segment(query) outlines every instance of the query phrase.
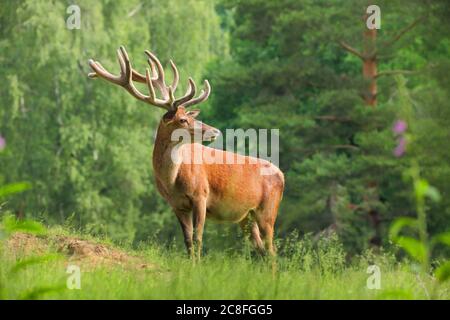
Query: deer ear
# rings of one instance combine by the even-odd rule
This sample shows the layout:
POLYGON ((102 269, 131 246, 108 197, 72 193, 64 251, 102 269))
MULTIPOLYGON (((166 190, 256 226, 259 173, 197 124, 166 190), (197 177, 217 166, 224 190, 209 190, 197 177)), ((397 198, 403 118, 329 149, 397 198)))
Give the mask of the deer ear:
POLYGON ((193 117, 191 118, 195 118, 199 115, 200 111, 201 110, 195 109, 193 110, 191 110, 186 113, 187 115, 193 117))

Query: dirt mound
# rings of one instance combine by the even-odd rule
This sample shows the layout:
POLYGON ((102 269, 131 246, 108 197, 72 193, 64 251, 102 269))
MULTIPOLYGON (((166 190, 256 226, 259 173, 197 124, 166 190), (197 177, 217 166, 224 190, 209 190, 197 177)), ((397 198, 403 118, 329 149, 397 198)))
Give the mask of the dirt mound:
POLYGON ((6 243, 6 248, 8 252, 13 258, 17 259, 24 256, 36 255, 40 255, 46 253, 49 249, 49 245, 42 239, 30 234, 22 233, 15 233, 9 237, 6 243))
POLYGON ((140 257, 132 255, 108 245, 98 243, 74 237, 64 236, 38 236, 22 233, 15 233, 8 239, 6 248, 13 257, 17 258, 25 256, 45 254, 47 252, 56 249, 56 251, 65 255, 70 262, 75 262, 88 265, 94 267, 108 265, 117 265, 129 268, 140 269, 157 269, 156 265, 152 264, 140 257))

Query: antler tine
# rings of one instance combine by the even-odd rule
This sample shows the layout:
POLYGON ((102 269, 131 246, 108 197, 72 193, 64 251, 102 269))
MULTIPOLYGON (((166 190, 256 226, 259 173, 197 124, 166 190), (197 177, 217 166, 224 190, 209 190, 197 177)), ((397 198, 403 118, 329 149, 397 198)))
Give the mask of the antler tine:
POLYGON ((89 59, 89 63, 90 67, 95 71, 88 74, 89 78, 94 78, 99 77, 107 80, 115 84, 120 85, 121 81, 120 80, 120 76, 116 76, 112 74, 105 70, 101 64, 97 61, 92 60, 94 59, 89 59))
POLYGON ((173 91, 174 92, 175 92, 178 85, 179 79, 179 73, 177 68, 175 64, 172 60, 170 60, 170 64, 172 68, 174 75, 173 81, 172 82, 171 87, 173 91))
POLYGON ((167 87, 165 83, 165 74, 162 65, 157 57, 149 51, 145 50, 146 55, 149 57, 149 62, 151 66, 153 73, 157 75, 156 76, 155 80, 160 86, 163 96, 168 97, 168 91, 167 87), (157 73, 154 71, 156 65, 156 67, 157 73))
POLYGON ((132 80, 140 83, 146 83, 146 76, 141 74, 137 71, 133 69, 132 72, 132 80))
POLYGON ((164 83, 165 77, 164 70, 159 60, 154 54, 147 50, 145 50, 145 52, 150 59, 155 63, 158 73, 158 77, 160 80, 160 81, 164 83))
POLYGON ((118 50, 117 52, 120 66, 121 70, 121 74, 123 77, 124 84, 131 83, 132 81, 131 72, 132 66, 131 68, 131 63, 129 59, 128 55, 124 47, 122 45, 118 50))
POLYGON ((155 65, 150 58, 148 59, 147 60, 147 61, 151 69, 151 73, 155 75, 155 77, 152 77, 152 80, 156 82, 157 80, 158 82, 158 73, 156 69, 155 65))
POLYGON ((151 73, 151 74, 156 76, 152 77, 151 78, 153 85, 156 85, 159 90, 160 91, 163 98, 166 99, 168 98, 168 92, 166 87, 165 84, 160 81, 155 65, 150 58, 148 61, 147 61, 150 67, 151 73))
POLYGON ((155 76, 151 78, 153 82, 153 84, 157 86, 161 94, 164 99, 168 99, 169 97, 168 87, 166 85, 164 81, 165 77, 164 75, 164 71, 161 64, 160 64, 159 60, 155 61, 149 54, 152 54, 148 51, 144 52, 149 56, 148 61, 147 59, 149 66, 150 64, 151 72, 155 76))
POLYGON ((193 99, 190 100, 179 106, 185 107, 186 108, 196 104, 198 104, 204 101, 208 98, 211 91, 211 88, 209 83, 208 80, 205 80, 204 83, 204 90, 201 90, 201 92, 199 96, 197 98, 193 99))
POLYGON ((188 87, 184 96, 178 99, 174 102, 174 106, 175 108, 190 100, 195 96, 196 90, 196 85, 194 81, 190 76, 188 79, 188 87))
POLYGON ((152 83, 150 71, 147 67, 146 72, 146 81, 149 91, 149 93, 150 99, 154 100, 156 97, 155 91, 152 83))

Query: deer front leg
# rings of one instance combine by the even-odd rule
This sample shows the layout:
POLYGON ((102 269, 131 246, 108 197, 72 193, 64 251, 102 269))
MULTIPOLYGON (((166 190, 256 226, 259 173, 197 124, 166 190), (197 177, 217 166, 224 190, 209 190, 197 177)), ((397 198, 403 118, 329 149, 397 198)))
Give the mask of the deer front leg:
POLYGON ((193 227, 192 218, 191 214, 184 211, 175 211, 175 213, 178 219, 183 232, 185 245, 187 250, 188 256, 192 258, 194 258, 193 237, 193 227))
POLYGON ((195 243, 197 259, 200 261, 201 254, 202 248, 202 241, 204 226, 206 218, 206 198, 201 198, 193 201, 193 216, 195 232, 195 243))

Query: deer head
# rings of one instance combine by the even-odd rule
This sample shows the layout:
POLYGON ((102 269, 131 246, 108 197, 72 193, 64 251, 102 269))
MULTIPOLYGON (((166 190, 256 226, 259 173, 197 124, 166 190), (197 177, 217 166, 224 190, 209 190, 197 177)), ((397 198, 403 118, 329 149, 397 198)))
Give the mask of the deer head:
POLYGON ((212 141, 220 135, 219 130, 196 120, 200 110, 192 110, 188 111, 187 108, 205 101, 209 96, 211 89, 209 82, 205 79, 204 86, 198 97, 195 97, 196 91, 196 85, 194 81, 190 76, 188 79, 188 87, 185 94, 179 98, 175 98, 175 92, 177 88, 179 80, 179 72, 174 62, 170 59, 170 64, 174 74, 172 83, 168 86, 165 82, 164 68, 157 57, 149 51, 145 50, 148 60, 149 68, 146 68, 146 72, 144 76, 132 68, 130 60, 125 48, 122 45, 117 52, 120 69, 120 74, 117 76, 110 73, 97 61, 90 59, 89 64, 93 71, 87 75, 91 78, 100 77, 127 90, 132 96, 139 100, 167 111, 162 118, 159 129, 165 131, 166 135, 170 135, 174 130, 179 129, 187 130, 192 137, 196 136, 196 131, 201 130, 201 135, 203 140, 212 141), (146 84, 148 89, 148 95, 141 93, 135 86, 133 81, 146 84), (160 96, 157 96, 155 88, 158 89, 160 96))

